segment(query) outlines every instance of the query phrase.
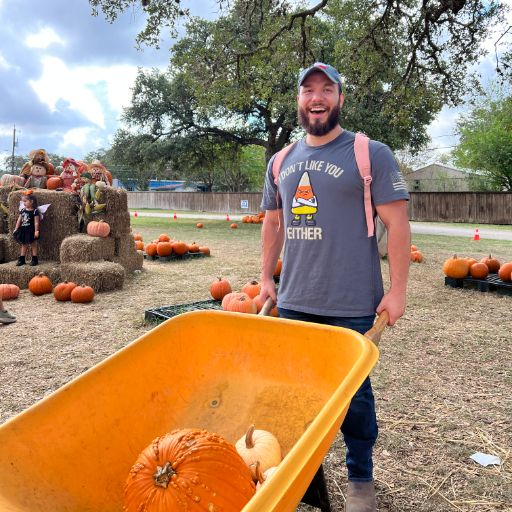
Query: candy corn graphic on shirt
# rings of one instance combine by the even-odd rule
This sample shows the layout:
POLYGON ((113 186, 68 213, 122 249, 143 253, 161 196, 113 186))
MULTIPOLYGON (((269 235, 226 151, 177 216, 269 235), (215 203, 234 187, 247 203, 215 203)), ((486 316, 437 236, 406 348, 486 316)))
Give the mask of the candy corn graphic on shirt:
MULTIPOLYGON (((383 286, 376 237, 368 238, 364 207, 363 182, 356 164, 354 152, 355 133, 343 131, 336 139, 322 146, 308 146, 304 139, 296 143, 286 156, 281 166, 277 186, 274 182, 271 158, 267 170, 261 207, 266 210, 283 209, 285 243, 278 297, 279 307, 320 315, 353 317, 373 314, 383 295, 383 286)), ((370 153, 372 181, 371 188, 373 204, 377 205, 408 198, 407 188, 394 157, 388 146, 376 141, 370 141, 370 153)))

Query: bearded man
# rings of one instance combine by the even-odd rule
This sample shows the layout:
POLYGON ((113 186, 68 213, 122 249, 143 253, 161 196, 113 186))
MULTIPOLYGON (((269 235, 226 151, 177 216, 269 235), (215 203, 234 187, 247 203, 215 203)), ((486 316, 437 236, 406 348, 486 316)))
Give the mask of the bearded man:
MULTIPOLYGON (((385 144, 371 140, 365 146, 371 166, 371 177, 364 178, 357 163, 355 150, 356 134, 341 128, 340 115, 344 101, 341 76, 333 66, 316 63, 299 73, 297 101, 299 123, 306 132, 305 137, 272 157, 267 169, 261 207, 266 211, 262 229, 262 250, 261 299, 271 298, 278 304, 279 317, 344 327, 365 334, 372 326, 376 315, 386 310, 389 316, 388 324, 393 325, 405 312, 407 279, 410 260, 410 228, 407 213, 408 192, 392 152, 385 144), (390 283, 385 294, 378 251, 372 216, 376 212, 387 228, 390 283), (274 268, 284 246, 284 252, 278 296, 273 279, 274 268)), ((374 512, 376 508, 372 453, 378 432, 373 391, 369 376, 354 395, 341 428, 346 446, 346 462, 348 477, 347 512, 374 512)))

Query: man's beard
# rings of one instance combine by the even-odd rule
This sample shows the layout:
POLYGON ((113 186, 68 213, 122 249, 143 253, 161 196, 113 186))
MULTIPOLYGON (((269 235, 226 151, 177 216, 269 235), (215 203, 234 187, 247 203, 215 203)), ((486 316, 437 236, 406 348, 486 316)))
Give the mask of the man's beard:
POLYGON ((300 124, 308 134, 315 136, 322 136, 327 134, 337 126, 339 122, 340 108, 339 102, 330 112, 327 119, 324 123, 317 119, 312 123, 310 123, 307 111, 299 107, 298 114, 299 125, 300 124))

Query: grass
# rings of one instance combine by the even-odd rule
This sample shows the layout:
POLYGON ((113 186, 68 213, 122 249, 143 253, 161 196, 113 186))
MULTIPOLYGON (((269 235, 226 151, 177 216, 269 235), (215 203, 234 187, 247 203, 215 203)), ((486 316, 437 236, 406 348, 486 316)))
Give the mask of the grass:
MULTIPOLYGON (((503 262, 512 260, 512 243, 501 240, 482 240, 476 243, 466 237, 414 235, 413 242, 423 251, 425 263, 410 265, 407 311, 394 328, 386 329, 380 345, 380 359, 372 373, 380 432, 374 455, 379 512, 479 512, 510 511, 512 500, 512 475, 510 469, 510 456, 512 452, 510 342, 510 314, 512 297, 444 286, 442 262, 454 253, 477 258, 491 253, 503 262), (499 456, 503 465, 483 468, 468 457, 478 451, 499 456)), ((225 276, 236 290, 260 274, 260 225, 241 224, 233 231, 225 220, 204 220, 204 229, 197 229, 195 219, 132 218, 132 230, 142 234, 146 243, 165 231, 174 238, 209 245, 212 257, 168 263, 145 261, 143 272, 127 279, 123 290, 98 294, 94 302, 82 308, 70 303, 57 304, 51 296, 35 297, 24 289, 17 300, 5 305, 18 316, 18 323, 0 327, 0 397, 0 422, 11 417, 150 330, 154 326, 143 322, 144 310, 171 304, 182 304, 209 299, 209 285, 217 275, 225 276)), ((333 510, 343 511, 346 482, 343 441, 339 435, 323 462, 333 510)), ((382 262, 385 283, 389 274, 388 262, 382 262)), ((298 510, 305 512, 314 510, 301 504, 298 510)))

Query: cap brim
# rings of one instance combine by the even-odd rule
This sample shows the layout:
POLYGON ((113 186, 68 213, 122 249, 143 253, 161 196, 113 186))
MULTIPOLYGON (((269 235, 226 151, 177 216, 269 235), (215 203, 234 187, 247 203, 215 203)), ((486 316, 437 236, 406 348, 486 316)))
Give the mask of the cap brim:
POLYGON ((317 72, 322 72, 332 83, 337 84, 341 86, 341 84, 330 76, 327 71, 319 67, 314 67, 307 71, 303 77, 301 79, 299 83, 299 87, 302 86, 302 85, 306 78, 310 76, 312 73, 317 72))

